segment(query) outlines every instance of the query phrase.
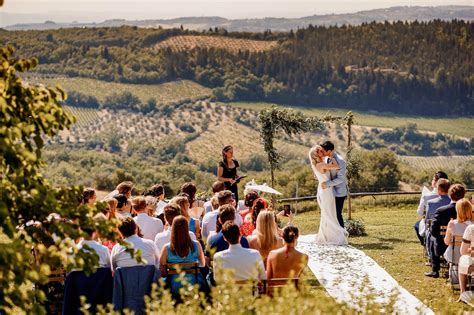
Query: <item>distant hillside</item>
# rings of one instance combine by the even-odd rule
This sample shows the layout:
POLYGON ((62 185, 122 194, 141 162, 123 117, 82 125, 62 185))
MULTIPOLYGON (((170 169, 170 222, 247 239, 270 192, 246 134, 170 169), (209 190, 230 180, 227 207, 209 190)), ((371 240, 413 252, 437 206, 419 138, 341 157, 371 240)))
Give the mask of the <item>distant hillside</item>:
MULTIPOLYGON (((357 25, 374 21, 378 22, 389 21, 425 21, 437 19, 444 20, 460 19, 468 21, 474 20, 474 6, 440 6, 432 7, 412 6, 401 6, 383 9, 379 9, 343 14, 314 15, 300 18, 274 18, 252 19, 227 19, 219 17, 184 17, 172 19, 142 20, 129 21, 120 19, 108 20, 98 23, 56 23, 52 21, 45 21, 44 23, 16 24, 4 27, 8 30, 29 30, 33 29, 42 30, 77 27, 116 27, 125 25, 143 27, 157 27, 170 28, 183 26, 184 28, 196 30, 204 30, 217 27, 226 29, 230 31, 240 31, 261 32, 270 29, 274 31, 285 31, 294 30, 312 25, 357 25)), ((0 12, 0 19, 7 21, 19 20, 22 16, 13 14, 0 12)))

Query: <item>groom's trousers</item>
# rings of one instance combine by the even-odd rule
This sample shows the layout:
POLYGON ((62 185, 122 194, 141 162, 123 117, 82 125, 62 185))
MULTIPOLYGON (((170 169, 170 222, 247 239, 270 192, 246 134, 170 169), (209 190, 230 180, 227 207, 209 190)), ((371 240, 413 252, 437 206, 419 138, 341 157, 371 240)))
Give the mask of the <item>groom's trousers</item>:
POLYGON ((336 204, 336 208, 337 218, 339 223, 341 227, 344 227, 344 220, 342 214, 344 203, 346 196, 342 197, 335 197, 336 204))

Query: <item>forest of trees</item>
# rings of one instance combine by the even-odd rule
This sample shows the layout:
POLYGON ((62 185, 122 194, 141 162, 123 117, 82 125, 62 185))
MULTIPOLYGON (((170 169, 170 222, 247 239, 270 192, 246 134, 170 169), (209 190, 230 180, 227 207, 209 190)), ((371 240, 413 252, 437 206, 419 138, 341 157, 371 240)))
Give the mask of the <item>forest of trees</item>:
POLYGON ((171 36, 200 33, 179 29, 144 29, 133 27, 13 32, 0 30, 0 46, 10 42, 17 48, 19 56, 36 56, 40 62, 39 72, 96 78, 102 80, 135 83, 158 83, 183 78, 194 80, 206 86, 214 88, 214 98, 223 101, 266 101, 308 106, 341 107, 362 110, 429 115, 474 115, 473 23, 461 21, 444 22, 435 20, 430 22, 417 22, 371 23, 358 26, 318 27, 311 26, 286 33, 230 33, 221 29, 211 29, 201 33, 214 36, 227 36, 279 41, 277 48, 269 51, 251 53, 243 49, 237 53, 228 50, 195 48, 191 50, 154 49, 155 44, 171 36))

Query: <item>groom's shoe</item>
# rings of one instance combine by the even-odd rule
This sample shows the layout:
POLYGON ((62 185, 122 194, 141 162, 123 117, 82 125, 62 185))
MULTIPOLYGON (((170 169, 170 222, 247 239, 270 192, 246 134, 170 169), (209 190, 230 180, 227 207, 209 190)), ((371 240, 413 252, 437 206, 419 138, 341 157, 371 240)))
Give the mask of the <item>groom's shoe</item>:
POLYGON ((439 278, 439 273, 437 272, 432 271, 430 272, 425 272, 424 275, 428 277, 437 278, 439 278))

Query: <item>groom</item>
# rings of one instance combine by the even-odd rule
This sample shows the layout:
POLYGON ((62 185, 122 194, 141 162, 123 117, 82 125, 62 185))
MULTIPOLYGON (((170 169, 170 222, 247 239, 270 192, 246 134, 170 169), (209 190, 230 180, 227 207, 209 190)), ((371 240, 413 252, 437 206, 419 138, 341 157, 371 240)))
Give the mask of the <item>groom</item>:
POLYGON ((323 189, 332 188, 334 192, 335 198, 337 217, 339 223, 341 227, 344 227, 344 221, 342 215, 343 206, 348 192, 346 174, 346 163, 342 157, 334 150, 334 144, 330 141, 326 141, 320 145, 324 151, 324 155, 328 157, 328 163, 330 163, 331 159, 335 159, 340 169, 338 170, 330 170, 330 180, 322 183, 321 185, 323 189))

